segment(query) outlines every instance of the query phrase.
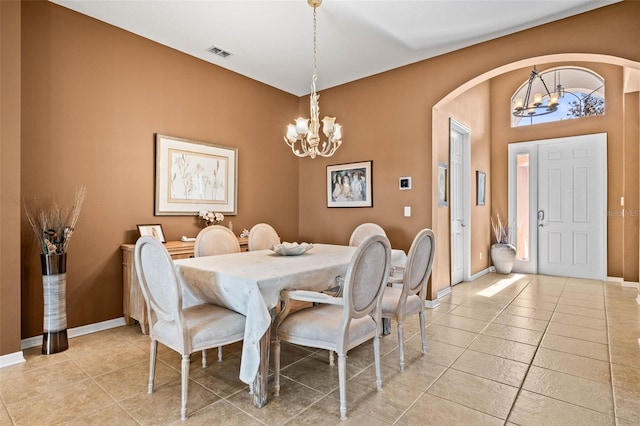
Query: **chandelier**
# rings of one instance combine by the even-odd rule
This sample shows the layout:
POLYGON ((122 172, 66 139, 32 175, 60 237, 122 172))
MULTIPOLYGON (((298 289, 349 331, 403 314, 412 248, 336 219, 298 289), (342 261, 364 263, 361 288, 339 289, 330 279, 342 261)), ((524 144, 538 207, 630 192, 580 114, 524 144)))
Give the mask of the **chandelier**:
POLYGON ((530 75, 524 100, 521 98, 514 100, 513 115, 517 117, 532 117, 544 115, 554 112, 558 109, 558 103, 559 95, 555 92, 551 95, 542 77, 537 71, 535 64, 530 75), (546 92, 547 102, 543 105, 543 93, 534 93, 533 98, 531 98, 532 87, 536 79, 539 79, 546 92))
POLYGON ((287 125, 287 132, 284 138, 285 142, 296 156, 303 157, 309 156, 314 159, 317 155, 325 157, 331 157, 340 146, 342 142, 341 137, 341 125, 336 122, 336 118, 327 116, 322 119, 323 132, 327 139, 320 144, 319 100, 319 96, 316 92, 317 71, 316 48, 317 40, 316 19, 316 8, 321 5, 322 0, 307 0, 309 6, 313 7, 313 73, 311 87, 312 91, 310 97, 310 119, 296 118, 295 123, 287 125))

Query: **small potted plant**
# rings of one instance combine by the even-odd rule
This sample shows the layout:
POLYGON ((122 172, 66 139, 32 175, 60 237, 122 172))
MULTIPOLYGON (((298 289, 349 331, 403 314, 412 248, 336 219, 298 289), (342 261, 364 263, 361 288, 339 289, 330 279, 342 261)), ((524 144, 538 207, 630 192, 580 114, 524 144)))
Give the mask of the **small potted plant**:
POLYGON ((508 222, 503 222, 498 214, 495 223, 492 217, 491 222, 496 241, 491 247, 491 258, 497 273, 504 274, 510 274, 516 257, 516 248, 510 242, 510 237, 511 227, 508 222))

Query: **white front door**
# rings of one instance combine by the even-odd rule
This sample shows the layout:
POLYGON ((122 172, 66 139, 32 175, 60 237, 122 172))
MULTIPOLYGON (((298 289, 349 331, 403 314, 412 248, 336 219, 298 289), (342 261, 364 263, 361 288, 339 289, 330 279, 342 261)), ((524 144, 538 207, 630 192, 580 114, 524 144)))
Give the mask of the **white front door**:
POLYGON ((517 255, 514 271, 518 272, 598 279, 606 279, 606 134, 594 134, 509 145, 509 176, 510 181, 509 204, 510 223, 515 224, 517 255))
POLYGON ((538 270, 540 274, 599 279, 605 279, 604 256, 606 242, 604 228, 606 217, 606 135, 600 134, 565 138, 560 142, 540 143, 538 147, 538 176, 539 180, 538 193, 538 270))
POLYGON ((469 129, 452 119, 450 123, 450 216, 451 242, 451 286, 466 280, 470 280, 469 235, 470 235, 469 204, 469 129))

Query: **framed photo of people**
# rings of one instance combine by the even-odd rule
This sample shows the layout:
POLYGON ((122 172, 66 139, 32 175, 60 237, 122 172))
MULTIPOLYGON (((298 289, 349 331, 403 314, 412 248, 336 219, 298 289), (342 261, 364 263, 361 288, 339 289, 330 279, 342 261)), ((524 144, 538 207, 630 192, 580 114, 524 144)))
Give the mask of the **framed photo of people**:
POLYGON ((373 207, 372 192, 372 161, 359 162, 327 166, 327 207, 331 208, 336 207, 373 207))

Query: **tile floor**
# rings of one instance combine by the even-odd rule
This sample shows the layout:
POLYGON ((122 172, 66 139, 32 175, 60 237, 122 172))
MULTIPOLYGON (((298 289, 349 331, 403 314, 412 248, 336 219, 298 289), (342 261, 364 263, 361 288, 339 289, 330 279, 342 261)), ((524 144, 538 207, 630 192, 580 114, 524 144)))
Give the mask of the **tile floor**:
MULTIPOLYGON (((348 421, 340 422, 338 413, 337 368, 329 366, 327 353, 283 344, 283 372, 281 395, 275 398, 271 391, 268 404, 260 410, 253 407, 247 386, 238 380, 240 345, 225 347, 223 363, 217 363, 215 350, 209 355, 210 365, 202 370, 198 353, 193 356, 189 394, 189 424, 258 425, 340 424, 377 425, 466 425, 475 424, 640 425, 640 306, 636 303, 637 291, 614 283, 552 277, 488 274, 474 282, 457 285, 437 309, 427 310, 428 355, 421 355, 418 320, 413 318, 406 323, 406 372, 398 373, 396 332, 382 339, 384 391, 376 392, 370 342, 350 352, 347 364, 348 421)), ((26 363, 0 369, 0 425, 93 424, 116 425, 152 425, 179 424, 180 376, 178 355, 164 347, 159 349, 155 394, 146 394, 148 367, 148 338, 141 334, 138 326, 128 326, 71 339, 69 351, 44 357, 36 347, 25 351, 26 363)))

